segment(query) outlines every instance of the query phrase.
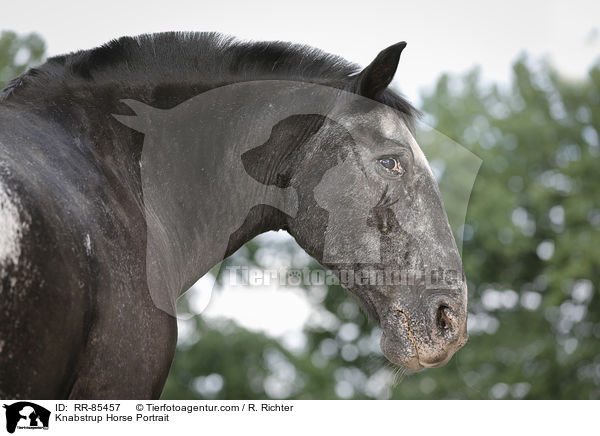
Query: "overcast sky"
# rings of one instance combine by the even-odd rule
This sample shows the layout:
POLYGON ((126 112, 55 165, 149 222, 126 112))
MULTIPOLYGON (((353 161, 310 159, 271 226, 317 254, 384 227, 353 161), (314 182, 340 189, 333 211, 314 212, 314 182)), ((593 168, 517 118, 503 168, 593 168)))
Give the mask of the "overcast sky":
POLYGON ((50 56, 96 46, 118 36, 173 30, 217 31, 249 39, 276 39, 310 44, 366 66, 382 48, 405 39, 409 44, 403 55, 395 85, 412 100, 417 100, 421 88, 431 86, 442 71, 463 72, 475 65, 481 65, 485 78, 507 83, 511 64, 523 51, 538 57, 546 55, 564 72, 573 76, 581 76, 600 52, 600 2, 576 0, 562 1, 479 1, 461 0, 449 2, 424 0, 406 2, 389 0, 350 1, 300 0, 290 2, 262 0, 242 1, 169 1, 145 0, 123 1, 108 0, 93 2, 59 0, 22 2, 2 0, 0 12, 0 29, 10 29, 20 32, 37 31, 46 39, 50 56))
MULTIPOLYGON (((40 33, 47 42, 49 56, 94 47, 118 36, 173 30, 218 31, 247 39, 286 40, 315 46, 363 65, 368 64, 380 50, 399 41, 406 40, 409 46, 403 53, 395 84, 409 99, 418 102, 419 90, 432 86, 441 72, 463 73, 476 65, 481 66, 485 79, 508 84, 511 63, 525 51, 536 58, 547 57, 564 73, 575 78, 582 77, 600 53, 600 1, 498 1, 494 2, 457 0, 451 2, 414 0, 410 2, 373 0, 359 1, 296 0, 290 3, 264 0, 204 2, 200 1, 108 0, 93 2, 59 0, 22 2, 3 0, 0 7, 0 29, 40 33)), ((207 314, 230 316, 245 326, 278 335, 287 330, 298 331, 311 312, 308 301, 292 289, 265 289, 248 294, 246 289, 237 288, 217 295, 210 304, 207 314), (250 297, 254 310, 248 311, 250 297)))

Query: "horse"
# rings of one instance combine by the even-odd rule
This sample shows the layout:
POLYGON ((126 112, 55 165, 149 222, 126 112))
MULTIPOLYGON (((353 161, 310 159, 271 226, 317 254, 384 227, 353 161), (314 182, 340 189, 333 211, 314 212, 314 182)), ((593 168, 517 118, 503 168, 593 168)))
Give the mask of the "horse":
POLYGON ((13 79, 0 94, 0 398, 147 399, 160 397, 174 354, 178 334, 173 302, 210 269, 259 234, 272 230, 286 230, 307 253, 336 275, 372 321, 382 328, 381 350, 389 362, 414 370, 444 365, 467 340, 467 288, 460 257, 433 173, 413 134, 419 113, 409 102, 389 88, 406 42, 395 44, 381 51, 365 69, 312 47, 280 42, 244 42, 215 33, 163 33, 120 38, 97 48, 55 57, 13 79), (401 280, 370 280, 382 270, 401 276, 401 280), (444 280, 430 280, 418 270, 444 275, 444 280))

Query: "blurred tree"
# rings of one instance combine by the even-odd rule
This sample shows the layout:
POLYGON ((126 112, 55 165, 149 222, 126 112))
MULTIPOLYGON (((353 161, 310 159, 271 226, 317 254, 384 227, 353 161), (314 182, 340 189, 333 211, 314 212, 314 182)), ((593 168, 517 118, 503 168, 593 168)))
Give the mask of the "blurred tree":
MULTIPOLYGON (((574 82, 564 79, 548 65, 523 58, 514 64, 512 86, 483 85, 477 69, 462 77, 442 76, 432 90, 423 96, 422 107, 431 126, 464 146, 484 160, 472 193, 465 224, 456 233, 463 245, 464 267, 469 281, 470 341, 445 367, 404 376, 386 363, 378 350, 378 329, 370 326, 354 302, 337 286, 316 285, 304 288, 314 312, 303 332, 303 348, 288 351, 284 342, 242 329, 229 321, 205 321, 200 317, 188 321, 186 339, 181 342, 162 398, 467 398, 471 399, 500 398, 600 398, 600 300, 597 287, 600 282, 600 138, 600 65, 592 68, 585 80, 574 82)), ((279 258, 289 259, 289 268, 306 266, 294 263, 300 249, 290 241, 266 247, 258 238, 227 260, 225 264, 273 267, 261 263, 260 250, 274 250, 279 258)), ((459 183, 450 164, 437 175, 443 185, 459 183)), ((430 142, 429 128, 420 136, 430 142)), ((320 269, 312 260, 307 268, 320 269)), ((451 216, 453 204, 447 204, 451 216)))
POLYGON ((4 88, 9 81, 20 74, 28 68, 37 64, 41 63, 44 57, 45 49, 45 44, 42 38, 38 35, 34 33, 20 36, 11 31, 2 31, 0 34, 0 89, 4 88))

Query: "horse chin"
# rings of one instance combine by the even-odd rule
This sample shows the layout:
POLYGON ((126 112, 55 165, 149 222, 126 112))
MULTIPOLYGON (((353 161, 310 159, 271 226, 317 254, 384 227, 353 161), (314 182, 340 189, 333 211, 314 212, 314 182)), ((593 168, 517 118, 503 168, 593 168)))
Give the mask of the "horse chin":
POLYGON ((405 338, 400 338, 397 332, 393 336, 387 335, 384 330, 381 338, 380 345, 382 351, 387 360, 394 364, 408 369, 415 372, 421 371, 424 367, 420 362, 414 345, 408 336, 408 333, 405 338))

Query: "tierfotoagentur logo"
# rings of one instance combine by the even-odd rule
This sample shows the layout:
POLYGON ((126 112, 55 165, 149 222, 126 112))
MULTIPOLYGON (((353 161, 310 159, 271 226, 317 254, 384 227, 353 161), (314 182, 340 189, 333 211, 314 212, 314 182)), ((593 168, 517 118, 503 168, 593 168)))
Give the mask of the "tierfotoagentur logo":
POLYGON ((460 233, 471 191, 481 160, 459 145, 430 131, 423 141, 445 145, 427 148, 429 160, 442 159, 447 173, 453 172, 449 190, 439 183, 440 164, 430 166, 401 113, 371 99, 337 88, 295 81, 267 80, 228 85, 197 95, 170 109, 159 109, 135 100, 122 100, 135 115, 112 115, 121 123, 145 135, 140 167, 148 234, 146 252, 148 290, 156 307, 176 317, 176 299, 191 285, 182 279, 203 270, 214 281, 220 270, 220 262, 230 255, 227 248, 256 206, 272 207, 300 224, 319 217, 319 229, 310 229, 314 256, 328 271, 259 271, 228 265, 225 271, 232 285, 284 285, 340 284, 348 289, 369 286, 408 287, 431 290, 464 288, 462 267, 450 248, 457 247, 451 232, 460 233), (233 197, 234 201, 226 213, 211 206, 233 197), (453 206, 446 222, 442 198, 453 206), (297 183, 301 177, 312 180, 311 185, 297 183), (280 155, 290 141, 297 145, 280 155), (209 222, 219 222, 218 228, 208 226, 209 222))
POLYGON ((49 425, 50 411, 43 407, 31 402, 22 401, 7 405, 2 405, 5 409, 6 423, 6 430, 10 433, 14 433, 16 429, 23 430, 48 429, 49 425))
POLYGON ((425 289, 436 289, 456 287, 462 286, 462 279, 460 271, 439 269, 423 270, 409 270, 405 271, 393 268, 377 269, 340 269, 333 271, 305 268, 266 269, 252 268, 245 266, 229 265, 222 269, 227 286, 290 286, 341 285, 347 288, 356 285, 387 286, 412 286, 422 284, 425 289))

